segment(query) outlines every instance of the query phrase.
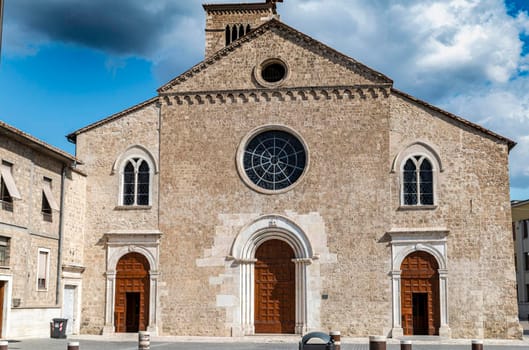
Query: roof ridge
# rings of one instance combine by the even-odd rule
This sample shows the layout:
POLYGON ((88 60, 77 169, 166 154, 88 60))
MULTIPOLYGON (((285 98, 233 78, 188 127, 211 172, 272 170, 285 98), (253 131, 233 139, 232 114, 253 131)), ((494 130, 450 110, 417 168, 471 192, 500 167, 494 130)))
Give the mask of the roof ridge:
POLYGON ((393 80, 381 73, 346 55, 319 41, 304 33, 299 31, 275 18, 273 18, 266 22, 212 55, 206 58, 189 69, 161 86, 156 92, 161 93, 166 92, 171 88, 184 82, 191 78, 196 74, 206 69, 239 47, 244 43, 248 42, 262 35, 269 29, 275 27, 279 29, 283 29, 291 33, 301 37, 304 41, 309 42, 318 48, 319 52, 325 54, 330 54, 357 69, 361 72, 372 76, 380 83, 393 83, 393 80))
POLYGON ((19 136, 25 139, 58 155, 63 158, 66 158, 72 161, 80 163, 80 161, 74 156, 67 152, 44 141, 9 124, 1 120, 0 121, 0 128, 6 129, 7 131, 19 136))
POLYGON ((159 100, 160 96, 155 96, 155 97, 139 103, 133 106, 119 112, 113 114, 103 119, 97 121, 77 130, 72 132, 66 136, 70 142, 75 143, 77 135, 85 132, 100 126, 114 120, 119 118, 131 112, 133 112, 139 109, 155 102, 159 100))
POLYGON ((478 124, 461 117, 445 110, 413 96, 404 92, 399 90, 392 87, 391 90, 397 94, 410 100, 426 107, 444 115, 456 121, 468 126, 481 132, 497 139, 507 144, 509 148, 509 151, 516 146, 516 142, 510 139, 488 129, 478 124))

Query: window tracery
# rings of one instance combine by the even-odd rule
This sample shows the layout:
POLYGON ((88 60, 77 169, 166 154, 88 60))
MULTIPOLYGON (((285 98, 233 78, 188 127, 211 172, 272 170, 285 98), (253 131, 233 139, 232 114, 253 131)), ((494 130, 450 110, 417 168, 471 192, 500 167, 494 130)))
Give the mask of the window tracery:
POLYGON ((150 201, 150 167, 146 160, 139 158, 132 158, 126 162, 126 164, 123 169, 123 182, 122 205, 128 206, 135 205, 149 205, 150 201))

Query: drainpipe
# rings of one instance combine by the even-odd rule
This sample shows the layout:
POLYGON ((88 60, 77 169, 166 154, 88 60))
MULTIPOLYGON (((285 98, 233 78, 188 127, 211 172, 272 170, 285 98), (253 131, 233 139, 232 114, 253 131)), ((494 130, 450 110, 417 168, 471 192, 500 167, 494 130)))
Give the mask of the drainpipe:
POLYGON ((64 216, 65 186, 66 170, 67 166, 63 165, 62 169, 61 180, 60 206, 59 221, 58 243, 57 266, 57 274, 56 295, 55 300, 56 298, 56 305, 59 305, 60 297, 61 281, 61 277, 62 247, 63 236, 64 224, 64 216))

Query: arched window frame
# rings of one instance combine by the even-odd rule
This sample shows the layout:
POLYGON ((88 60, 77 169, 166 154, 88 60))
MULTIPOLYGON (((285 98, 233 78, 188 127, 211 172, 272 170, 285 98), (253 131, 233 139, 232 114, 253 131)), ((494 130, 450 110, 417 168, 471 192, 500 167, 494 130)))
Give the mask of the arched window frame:
POLYGON ((135 145, 130 147, 118 157, 113 166, 112 173, 114 175, 119 175, 118 207, 140 207, 151 206, 153 202, 153 192, 155 176, 158 172, 158 166, 156 161, 151 152, 145 147, 139 145, 135 145), (148 200, 148 204, 138 204, 138 175, 140 166, 144 162, 149 166, 149 179, 148 200), (125 168, 130 162, 134 167, 135 176, 134 183, 135 188, 134 193, 134 204, 124 204, 124 189, 125 191, 124 174, 125 168))
POLYGON ((395 173, 398 171, 399 187, 400 207, 409 209, 418 208, 433 208, 437 207, 439 198, 439 193, 438 191, 440 179, 440 173, 444 172, 441 159, 435 147, 425 142, 418 141, 409 145, 395 157, 392 167, 392 172, 395 173), (412 159, 416 166, 417 180, 417 202, 414 204, 406 204, 405 200, 404 185, 404 168, 409 159, 412 159), (423 204, 420 197, 420 167, 424 160, 426 160, 431 164, 432 180, 432 185, 433 203, 423 204))

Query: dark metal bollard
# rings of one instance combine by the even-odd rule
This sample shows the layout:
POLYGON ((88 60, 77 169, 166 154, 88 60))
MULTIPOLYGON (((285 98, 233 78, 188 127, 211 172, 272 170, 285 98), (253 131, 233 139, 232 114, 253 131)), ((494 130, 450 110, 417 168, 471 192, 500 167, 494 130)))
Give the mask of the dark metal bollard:
POLYGON ((332 331, 329 333, 331 338, 335 346, 335 350, 341 350, 341 333, 338 331, 332 331))
POLYGON ((68 341, 67 350, 79 350, 79 342, 73 341, 69 342, 68 341))
POLYGON ((0 341, 0 350, 8 350, 8 341, 0 341))
POLYGON ((386 337, 384 336, 370 336, 369 339, 369 350, 386 350, 386 337))
POLYGON ((140 331, 138 335, 138 350, 149 350, 150 348, 150 332, 140 331))
POLYGON ((412 342, 409 340, 401 340, 401 350, 412 350, 412 342))
POLYGON ((472 345, 471 349, 474 350, 483 350, 483 341, 481 340, 472 340, 472 345))

